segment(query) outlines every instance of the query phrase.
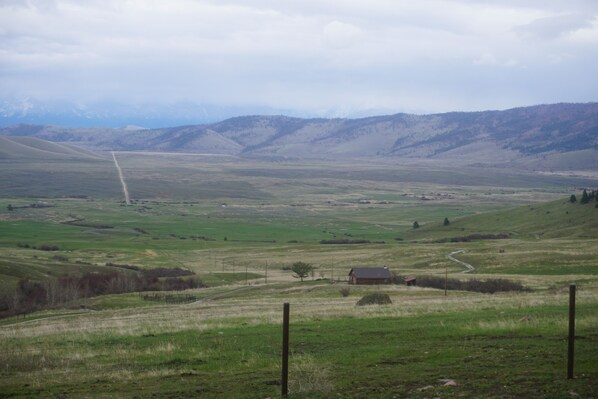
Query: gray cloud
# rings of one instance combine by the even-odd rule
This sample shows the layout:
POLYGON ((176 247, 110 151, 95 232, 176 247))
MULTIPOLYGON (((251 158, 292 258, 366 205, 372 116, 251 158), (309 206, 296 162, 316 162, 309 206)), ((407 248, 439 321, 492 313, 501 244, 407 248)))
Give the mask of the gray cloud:
POLYGON ((523 36, 530 36, 534 38, 547 39, 545 40, 555 39, 567 34, 572 33, 585 28, 591 28, 592 24, 592 20, 595 16, 579 13, 571 13, 573 14, 556 15, 537 19, 523 26, 516 28, 516 31, 520 32, 523 36))
POLYGON ((27 97, 49 101, 154 103, 170 104, 182 101, 208 104, 243 106, 250 105, 291 109, 310 115, 331 113, 348 114, 374 110, 425 112, 498 108, 559 101, 595 101, 598 85, 592 69, 598 59, 598 8, 594 2, 488 1, 452 1, 428 0, 415 2, 380 0, 365 3, 354 0, 303 1, 235 0, 212 1, 172 0, 165 2, 148 0, 122 1, 0 1, 0 85, 4 96, 27 97))

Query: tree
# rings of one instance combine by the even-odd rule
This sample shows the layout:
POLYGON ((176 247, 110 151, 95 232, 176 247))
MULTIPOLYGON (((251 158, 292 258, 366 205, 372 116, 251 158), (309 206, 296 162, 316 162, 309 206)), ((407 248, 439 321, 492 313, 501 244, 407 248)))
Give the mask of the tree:
POLYGON ((449 220, 446 216, 443 222, 443 225, 446 226, 447 226, 451 223, 450 222, 449 220))
POLYGON ((13 209, 13 208, 12 204, 8 204, 7 209, 9 210, 7 211, 12 211, 13 209))
POLYGON ((580 204, 587 204, 589 201, 589 197, 587 192, 584 188, 582 195, 582 197, 580 201, 580 204))
POLYGON ((570 197, 569 202, 571 203, 575 203, 577 200, 575 194, 572 194, 570 197))
POLYGON ((416 221, 414 221, 413 224, 413 229, 416 229, 420 227, 419 223, 416 221))
POLYGON ((303 262, 295 262, 294 264, 293 262, 291 269, 296 275, 293 277, 298 278, 300 278, 303 282, 303 278, 308 276, 313 269, 313 265, 303 262))

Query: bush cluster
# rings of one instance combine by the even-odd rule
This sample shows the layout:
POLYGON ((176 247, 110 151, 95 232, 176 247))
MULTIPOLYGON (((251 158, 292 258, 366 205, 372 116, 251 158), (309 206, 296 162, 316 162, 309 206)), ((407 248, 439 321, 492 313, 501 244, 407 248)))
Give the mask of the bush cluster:
POLYGON ((19 206, 15 206, 11 204, 8 204, 7 208, 10 212, 11 211, 18 209, 37 208, 51 208, 56 206, 48 204, 40 203, 31 203, 33 204, 19 206))
POLYGON ((490 240, 507 239, 511 236, 507 233, 491 234, 481 234, 472 234, 465 236, 460 236, 449 238, 439 240, 435 241, 441 243, 446 242, 468 242, 476 240, 490 240))
POLYGON ((29 248, 44 251, 59 251, 60 249, 57 245, 53 245, 43 244, 38 246, 32 245, 28 243, 19 243, 18 242, 17 247, 22 248, 29 248))
POLYGON ((358 301, 356 305, 358 306, 371 305, 378 305, 393 304, 388 294, 384 293, 377 292, 375 293, 371 293, 367 294, 358 301))
MULTIPOLYGON (((0 297, 0 317, 4 317, 32 312, 40 309, 54 307, 74 302, 80 299, 101 295, 143 291, 177 291, 205 287, 199 279, 185 279, 178 277, 169 277, 162 279, 155 275, 161 273, 130 273, 116 271, 108 274, 88 273, 81 276, 68 276, 39 282, 23 279, 18 282, 16 290, 12 295, 5 293, 0 297)), ((161 269, 162 274, 166 274, 166 269, 161 269)))
POLYGON ((143 295, 143 299, 146 301, 162 302, 171 303, 184 303, 193 302, 198 300, 198 296, 187 294, 189 295, 183 295, 161 294, 155 293, 153 294, 149 294, 143 295))
POLYGON ((470 291, 483 293, 510 292, 508 291, 523 292, 528 292, 530 289, 517 282, 505 279, 490 279, 486 280, 472 279, 468 280, 446 279, 442 277, 430 276, 422 276, 417 278, 417 285, 421 287, 426 287, 440 289, 445 289, 445 281, 447 290, 455 290, 470 291))
POLYGON ((139 271, 141 268, 139 266, 127 264, 122 264, 110 262, 108 262, 104 264, 106 265, 104 266, 119 268, 130 270, 139 271))
POLYGON ((326 240, 322 240, 318 243, 323 244, 369 244, 370 242, 369 240, 359 239, 330 239, 326 240))

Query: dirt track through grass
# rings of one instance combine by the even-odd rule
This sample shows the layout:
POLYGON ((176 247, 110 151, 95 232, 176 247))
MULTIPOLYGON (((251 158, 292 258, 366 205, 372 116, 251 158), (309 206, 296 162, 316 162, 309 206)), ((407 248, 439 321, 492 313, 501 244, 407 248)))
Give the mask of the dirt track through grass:
POLYGON ((125 203, 130 206, 130 199, 128 189, 123 175, 122 170, 118 162, 116 157, 115 152, 111 152, 115 165, 118 171, 119 177, 122 187, 125 198, 125 203))
POLYGON ((461 273, 469 273, 476 270, 474 266, 470 264, 455 258, 452 256, 454 255, 467 252, 466 250, 456 250, 458 251, 454 251, 447 255, 447 258, 452 261, 453 261, 462 265, 467 268, 461 273))

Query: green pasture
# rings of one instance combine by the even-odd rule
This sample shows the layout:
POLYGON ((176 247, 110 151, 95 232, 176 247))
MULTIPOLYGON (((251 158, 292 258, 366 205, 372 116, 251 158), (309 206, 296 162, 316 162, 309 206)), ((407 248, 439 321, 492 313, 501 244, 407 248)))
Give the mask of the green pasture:
POLYGON ((595 200, 588 204, 570 203, 568 197, 564 197, 558 200, 544 203, 536 203, 490 212, 481 213, 472 217, 453 220, 449 226, 443 226, 441 222, 427 224, 423 224, 420 229, 410 231, 407 237, 414 239, 421 237, 427 238, 456 237, 477 233, 486 234, 506 233, 515 238, 522 238, 535 240, 564 237, 572 238, 593 239, 598 238, 598 233, 594 227, 598 218, 598 210, 595 200))
POLYGON ((120 202, 97 199, 49 199, 42 202, 48 207, 7 209, 9 203, 18 208, 33 203, 35 199, 1 199, 0 204, 0 246, 4 254, 4 266, 0 272, 2 284, 8 286, 25 277, 36 279, 76 272, 93 271, 107 263, 128 263, 143 267, 185 267, 200 273, 207 271, 234 272, 235 267, 244 267, 255 273, 263 273, 269 263, 272 269, 279 269, 300 259, 316 265, 316 276, 344 278, 351 267, 388 265, 400 274, 462 272, 463 267, 447 259, 449 252, 464 250, 458 257, 476 267, 475 274, 538 275, 596 275, 598 260, 598 243, 593 226, 598 218, 598 210, 591 205, 571 204, 565 200, 516 207, 490 213, 473 212, 475 208, 435 207, 431 202, 419 207, 415 205, 358 204, 350 210, 345 207, 290 207, 247 203, 222 207, 221 203, 146 202, 124 207, 120 202), (451 238, 480 234, 508 233, 509 239, 450 242, 451 238), (320 240, 370 240, 370 244, 336 245, 320 244, 320 240), (60 251, 49 252, 32 249, 44 245, 57 245, 60 251), (423 216, 420 229, 413 229, 409 217, 423 216), (452 220, 449 226, 442 226, 443 215, 452 220))
MULTIPOLYGON (((145 327, 145 308, 111 309, 67 317, 0 326, 2 365, 0 384, 4 396, 127 397, 159 396, 163 397, 252 398, 275 397, 280 393, 281 313, 283 300, 291 302, 290 387, 292 398, 342 398, 443 397, 509 398, 530 397, 567 398, 573 392, 585 398, 597 395, 598 369, 595 360, 598 335, 594 299, 584 297, 590 287, 580 289, 577 320, 576 380, 566 380, 567 296, 559 294, 548 301, 538 302, 538 294, 519 294, 515 301, 501 295, 494 299, 482 294, 452 294, 445 308, 439 295, 425 290, 391 292, 393 305, 360 309, 354 305, 361 294, 378 288, 356 288, 337 312, 322 312, 326 306, 339 307, 338 286, 306 285, 298 291, 288 284, 242 292, 226 300, 196 305, 146 305, 147 311, 173 315, 167 327, 145 327), (231 319, 226 314, 235 308, 237 303, 244 303, 250 314, 239 312, 231 319), (261 309, 272 316, 270 321, 251 320, 261 309), (38 328, 44 322, 52 323, 61 333, 38 328), (480 302, 475 309, 459 309, 465 299, 471 303, 480 302), (108 323, 112 327, 95 331, 90 323, 108 323), (319 315, 313 313, 312 306, 320 306, 319 315), (444 386, 447 380, 455 381, 456 386, 444 386), (197 327, 188 329, 189 318, 197 327), (208 322, 218 312, 218 321, 208 322), (119 324, 117 319, 128 320, 126 324, 119 324)), ((130 294, 123 301, 134 301, 130 294)))

